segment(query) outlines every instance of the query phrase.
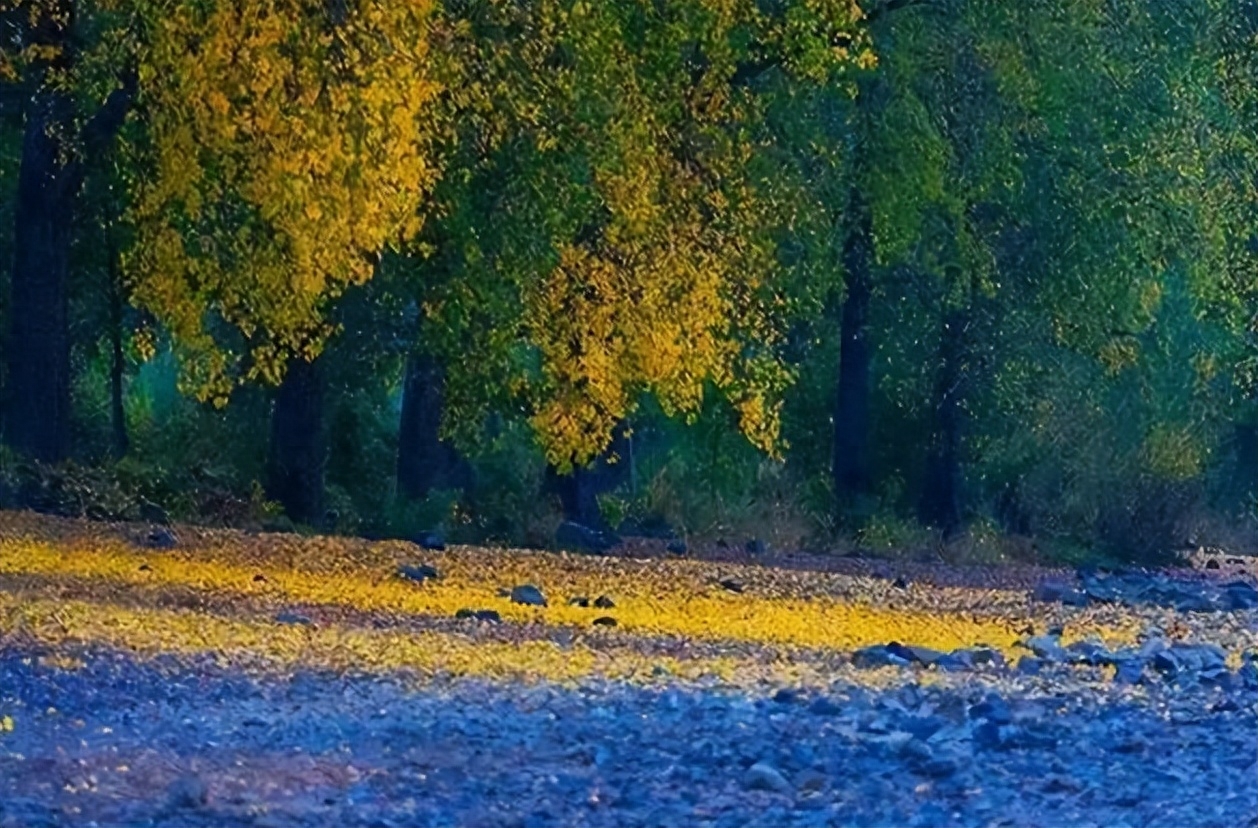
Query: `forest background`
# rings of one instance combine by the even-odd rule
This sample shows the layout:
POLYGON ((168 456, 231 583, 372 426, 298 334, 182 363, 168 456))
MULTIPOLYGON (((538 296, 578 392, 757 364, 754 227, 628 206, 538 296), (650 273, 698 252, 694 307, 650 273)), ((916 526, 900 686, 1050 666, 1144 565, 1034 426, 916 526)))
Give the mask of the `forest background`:
POLYGON ((532 546, 602 546, 608 532, 797 549, 938 555, 950 560, 1161 561, 1192 544, 1253 550, 1258 534, 1258 2, 1248 0, 237 0, 0 0, 0 228, 3 424, 0 506, 102 518, 203 523, 532 546))

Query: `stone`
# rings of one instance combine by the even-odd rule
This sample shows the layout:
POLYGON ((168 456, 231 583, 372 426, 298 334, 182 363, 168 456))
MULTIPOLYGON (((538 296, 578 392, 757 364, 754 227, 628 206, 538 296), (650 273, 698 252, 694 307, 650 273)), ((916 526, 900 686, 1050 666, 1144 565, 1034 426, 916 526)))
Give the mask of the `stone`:
POLYGON ((490 609, 483 609, 475 612, 474 615, 475 620, 486 622, 497 623, 501 621, 501 616, 497 611, 490 609))
POLYGON ((398 568, 396 574, 400 578, 418 583, 422 583, 430 579, 434 580, 439 578, 439 573, 432 565, 422 564, 417 566, 409 565, 403 565, 398 568))
POLYGON ((535 606, 548 606, 547 600, 541 590, 533 584, 525 584, 513 588, 510 593, 510 599, 512 603, 535 606))
POLYGON ((892 652, 886 645, 874 645, 856 651, 851 658, 853 665, 860 669, 869 669, 887 666, 906 666, 910 664, 909 660, 892 652))
POLYGON ((799 695, 797 691, 789 688, 782 688, 777 691, 772 698, 772 701, 779 704, 795 704, 799 699, 799 695))
POLYGON ((167 550, 175 548, 178 544, 177 538, 171 530, 165 527, 160 526, 151 529, 145 536, 143 540, 143 546, 150 549, 163 550, 167 550))
POLYGON ((1059 662, 1067 660, 1067 652, 1061 647, 1058 637, 1053 635, 1033 636, 1025 642, 1025 646, 1033 652, 1040 659, 1048 661, 1059 662))
POLYGON ((259 573, 253 576, 253 582, 258 583, 267 581, 267 578, 263 574, 259 573))
POLYGON ((1220 566, 1219 562, 1215 559, 1210 559, 1205 562, 1204 568, 1210 570, 1218 570, 1220 566))
POLYGON ((575 606, 583 608, 588 608, 590 605, 590 601, 588 597, 582 596, 574 596, 568 600, 568 606, 575 606))
POLYGON ((1134 657, 1111 658, 1111 662, 1115 668, 1114 682, 1121 684, 1139 684, 1143 678, 1145 664, 1142 659, 1134 657))
POLYGON ((836 716, 844 713, 844 708, 834 702, 827 697, 823 696, 819 696, 810 703, 808 707, 809 712, 816 715, 827 716, 836 716))
POLYGON ((775 767, 764 761, 753 764, 746 772, 743 781, 744 787, 749 790, 764 790, 789 795, 794 793, 794 786, 775 767))
POLYGON ((999 694, 989 693, 982 701, 970 707, 968 713, 971 719, 982 719, 999 725, 1010 724, 1013 720, 1012 712, 1008 704, 999 694))
POLYGON ((1074 663, 1094 665, 1100 665, 1110 662, 1111 654, 1105 646, 1094 641, 1083 640, 1075 642, 1065 647, 1074 663))
POLYGON ((167 788, 167 806, 171 809, 194 809, 204 807, 208 801, 208 790, 206 784, 196 775, 185 775, 175 779, 167 788))
POLYGON ((603 626, 612 627, 617 626, 618 621, 614 618, 609 616, 601 616, 594 619, 592 623, 597 626, 603 626))
POLYGON ((1056 582, 1046 582, 1039 585, 1032 593, 1032 599, 1039 602, 1048 603, 1061 603, 1073 606, 1086 606, 1089 601, 1088 594, 1075 589, 1068 585, 1056 582))
POLYGON ((1016 670, 1019 674, 1031 676, 1039 675, 1042 669, 1044 662, 1038 658, 1028 656, 1024 656, 1017 661, 1016 670))
POLYGON ((571 521, 563 521, 556 530, 555 539, 556 546, 563 549, 596 554, 601 554, 620 544, 620 538, 609 532, 605 532, 571 521))
POLYGON ((745 590, 743 584, 737 581, 730 579, 724 579, 719 582, 719 585, 726 590, 737 593, 741 593, 745 590))
POLYGON ((904 590, 908 588, 908 582, 902 576, 897 576, 892 583, 892 587, 897 589, 904 590))
POLYGON ((616 607, 614 601, 609 597, 605 595, 600 595, 593 603, 594 607, 602 609, 608 609, 616 607))
POLYGON ((795 786, 800 792, 807 793, 819 792, 825 789, 828 783, 828 778, 824 773, 812 768, 808 768, 797 775, 795 782, 795 786))
POLYGON ((291 611, 282 611, 275 616, 275 620, 279 623, 284 624, 303 625, 310 625, 312 622, 308 617, 291 611))

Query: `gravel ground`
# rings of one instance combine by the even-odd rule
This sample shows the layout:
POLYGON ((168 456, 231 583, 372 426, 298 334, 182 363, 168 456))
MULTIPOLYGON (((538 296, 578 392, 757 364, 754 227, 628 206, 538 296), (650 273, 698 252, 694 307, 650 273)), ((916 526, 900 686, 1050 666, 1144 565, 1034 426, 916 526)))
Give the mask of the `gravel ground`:
POLYGON ((457 681, 419 686, 400 677, 330 675, 252 676, 171 658, 141 663, 109 651, 81 652, 69 668, 26 646, 0 648, 0 718, 11 716, 14 729, 0 733, 0 826, 79 825, 467 825, 471 826, 670 825, 1258 826, 1258 692, 1160 684, 1136 690, 1071 682, 996 683, 979 676, 950 689, 917 686, 909 669, 896 689, 877 691, 835 685, 825 696, 769 687, 755 697, 712 686, 635 687, 594 682, 578 688, 457 681))

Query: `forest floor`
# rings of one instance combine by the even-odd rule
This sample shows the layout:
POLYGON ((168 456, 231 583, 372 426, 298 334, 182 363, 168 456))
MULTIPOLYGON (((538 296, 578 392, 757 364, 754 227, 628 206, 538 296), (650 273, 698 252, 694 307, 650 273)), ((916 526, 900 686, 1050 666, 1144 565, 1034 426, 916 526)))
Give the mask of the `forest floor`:
POLYGON ((645 551, 602 557, 460 547, 430 551, 408 543, 79 522, 20 513, 0 513, 0 826, 67 825, 967 825, 1258 826, 1258 596, 1255 559, 1244 556, 1177 571, 1084 574, 1024 567, 978 570, 786 556, 765 560, 683 560, 645 551))

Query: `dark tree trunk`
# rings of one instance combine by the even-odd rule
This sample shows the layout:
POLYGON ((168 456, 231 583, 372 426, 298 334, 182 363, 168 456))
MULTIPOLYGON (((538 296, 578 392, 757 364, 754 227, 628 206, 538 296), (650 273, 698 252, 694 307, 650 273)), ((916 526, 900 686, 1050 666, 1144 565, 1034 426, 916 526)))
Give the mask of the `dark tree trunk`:
POLYGON ((860 193, 854 189, 850 201, 850 224, 843 251, 846 286, 846 295, 842 309, 839 372, 837 381, 832 466, 834 490, 841 503, 869 494, 871 488, 870 449, 870 408, 872 351, 868 334, 868 316, 872 290, 873 245, 871 219, 868 207, 860 193))
POLYGON ((66 94, 41 90, 34 96, 27 114, 18 183, 11 290, 11 323, 8 350, 8 407, 5 438, 11 448, 36 460, 55 463, 64 459, 69 449, 70 413, 70 358, 67 291, 72 209, 82 176, 78 162, 63 163, 61 134, 72 123, 72 102, 66 94))
POLYGON ((314 525, 322 520, 325 448, 323 430, 324 396, 323 379, 319 364, 295 358, 289 362, 286 374, 278 390, 272 415, 268 464, 267 496, 282 505, 289 518, 296 522, 314 525))
POLYGON ((408 498, 423 499, 434 488, 446 481, 456 460, 453 450, 440 439, 440 428, 443 411, 443 376, 440 366, 432 357, 424 354, 412 354, 407 361, 399 430, 396 472, 399 493, 408 498))
POLYGON ((935 394, 935 428, 934 445, 928 458, 926 479, 921 504, 921 514, 924 521, 939 528, 946 540, 955 537, 963 527, 963 488, 962 449, 964 412, 966 337, 969 320, 969 309, 951 309, 944 312, 940 338, 939 369, 935 394))
MULTIPOLYGON (((81 129, 82 147, 75 147, 76 113, 72 96, 37 79, 26 109, 15 210, 14 258, 12 262, 7 401, 5 440, 12 449, 40 461, 59 462, 69 451, 71 388, 68 318, 68 276, 73 212, 84 176, 81 154, 91 155, 103 151, 121 126, 136 91, 136 73, 128 70, 121 85, 81 129)), ((74 52, 69 33, 73 26, 74 4, 58 2, 56 14, 44 14, 30 42, 53 47, 56 54, 47 68, 66 71, 73 67, 74 52)))
POLYGON ((547 467, 547 488, 559 495, 565 519, 599 530, 611 530, 604 519, 598 504, 598 495, 612 490, 628 481, 632 474, 630 458, 632 450, 631 439, 626 436, 626 429, 623 423, 615 428, 613 441, 606 451, 586 467, 579 467, 566 474, 558 474, 553 467, 547 467))
POLYGON ((111 235, 108 242, 108 249, 111 355, 110 383, 112 434, 111 446, 114 458, 119 459, 126 455, 129 448, 129 439, 126 426, 123 391, 125 360, 123 348, 123 288, 118 270, 117 253, 111 235))
POLYGON ((607 529, 597 502, 598 486, 598 474, 587 468, 574 468, 569 474, 558 474, 548 468, 548 474, 554 489, 559 495, 565 520, 572 521, 592 528, 607 529))

